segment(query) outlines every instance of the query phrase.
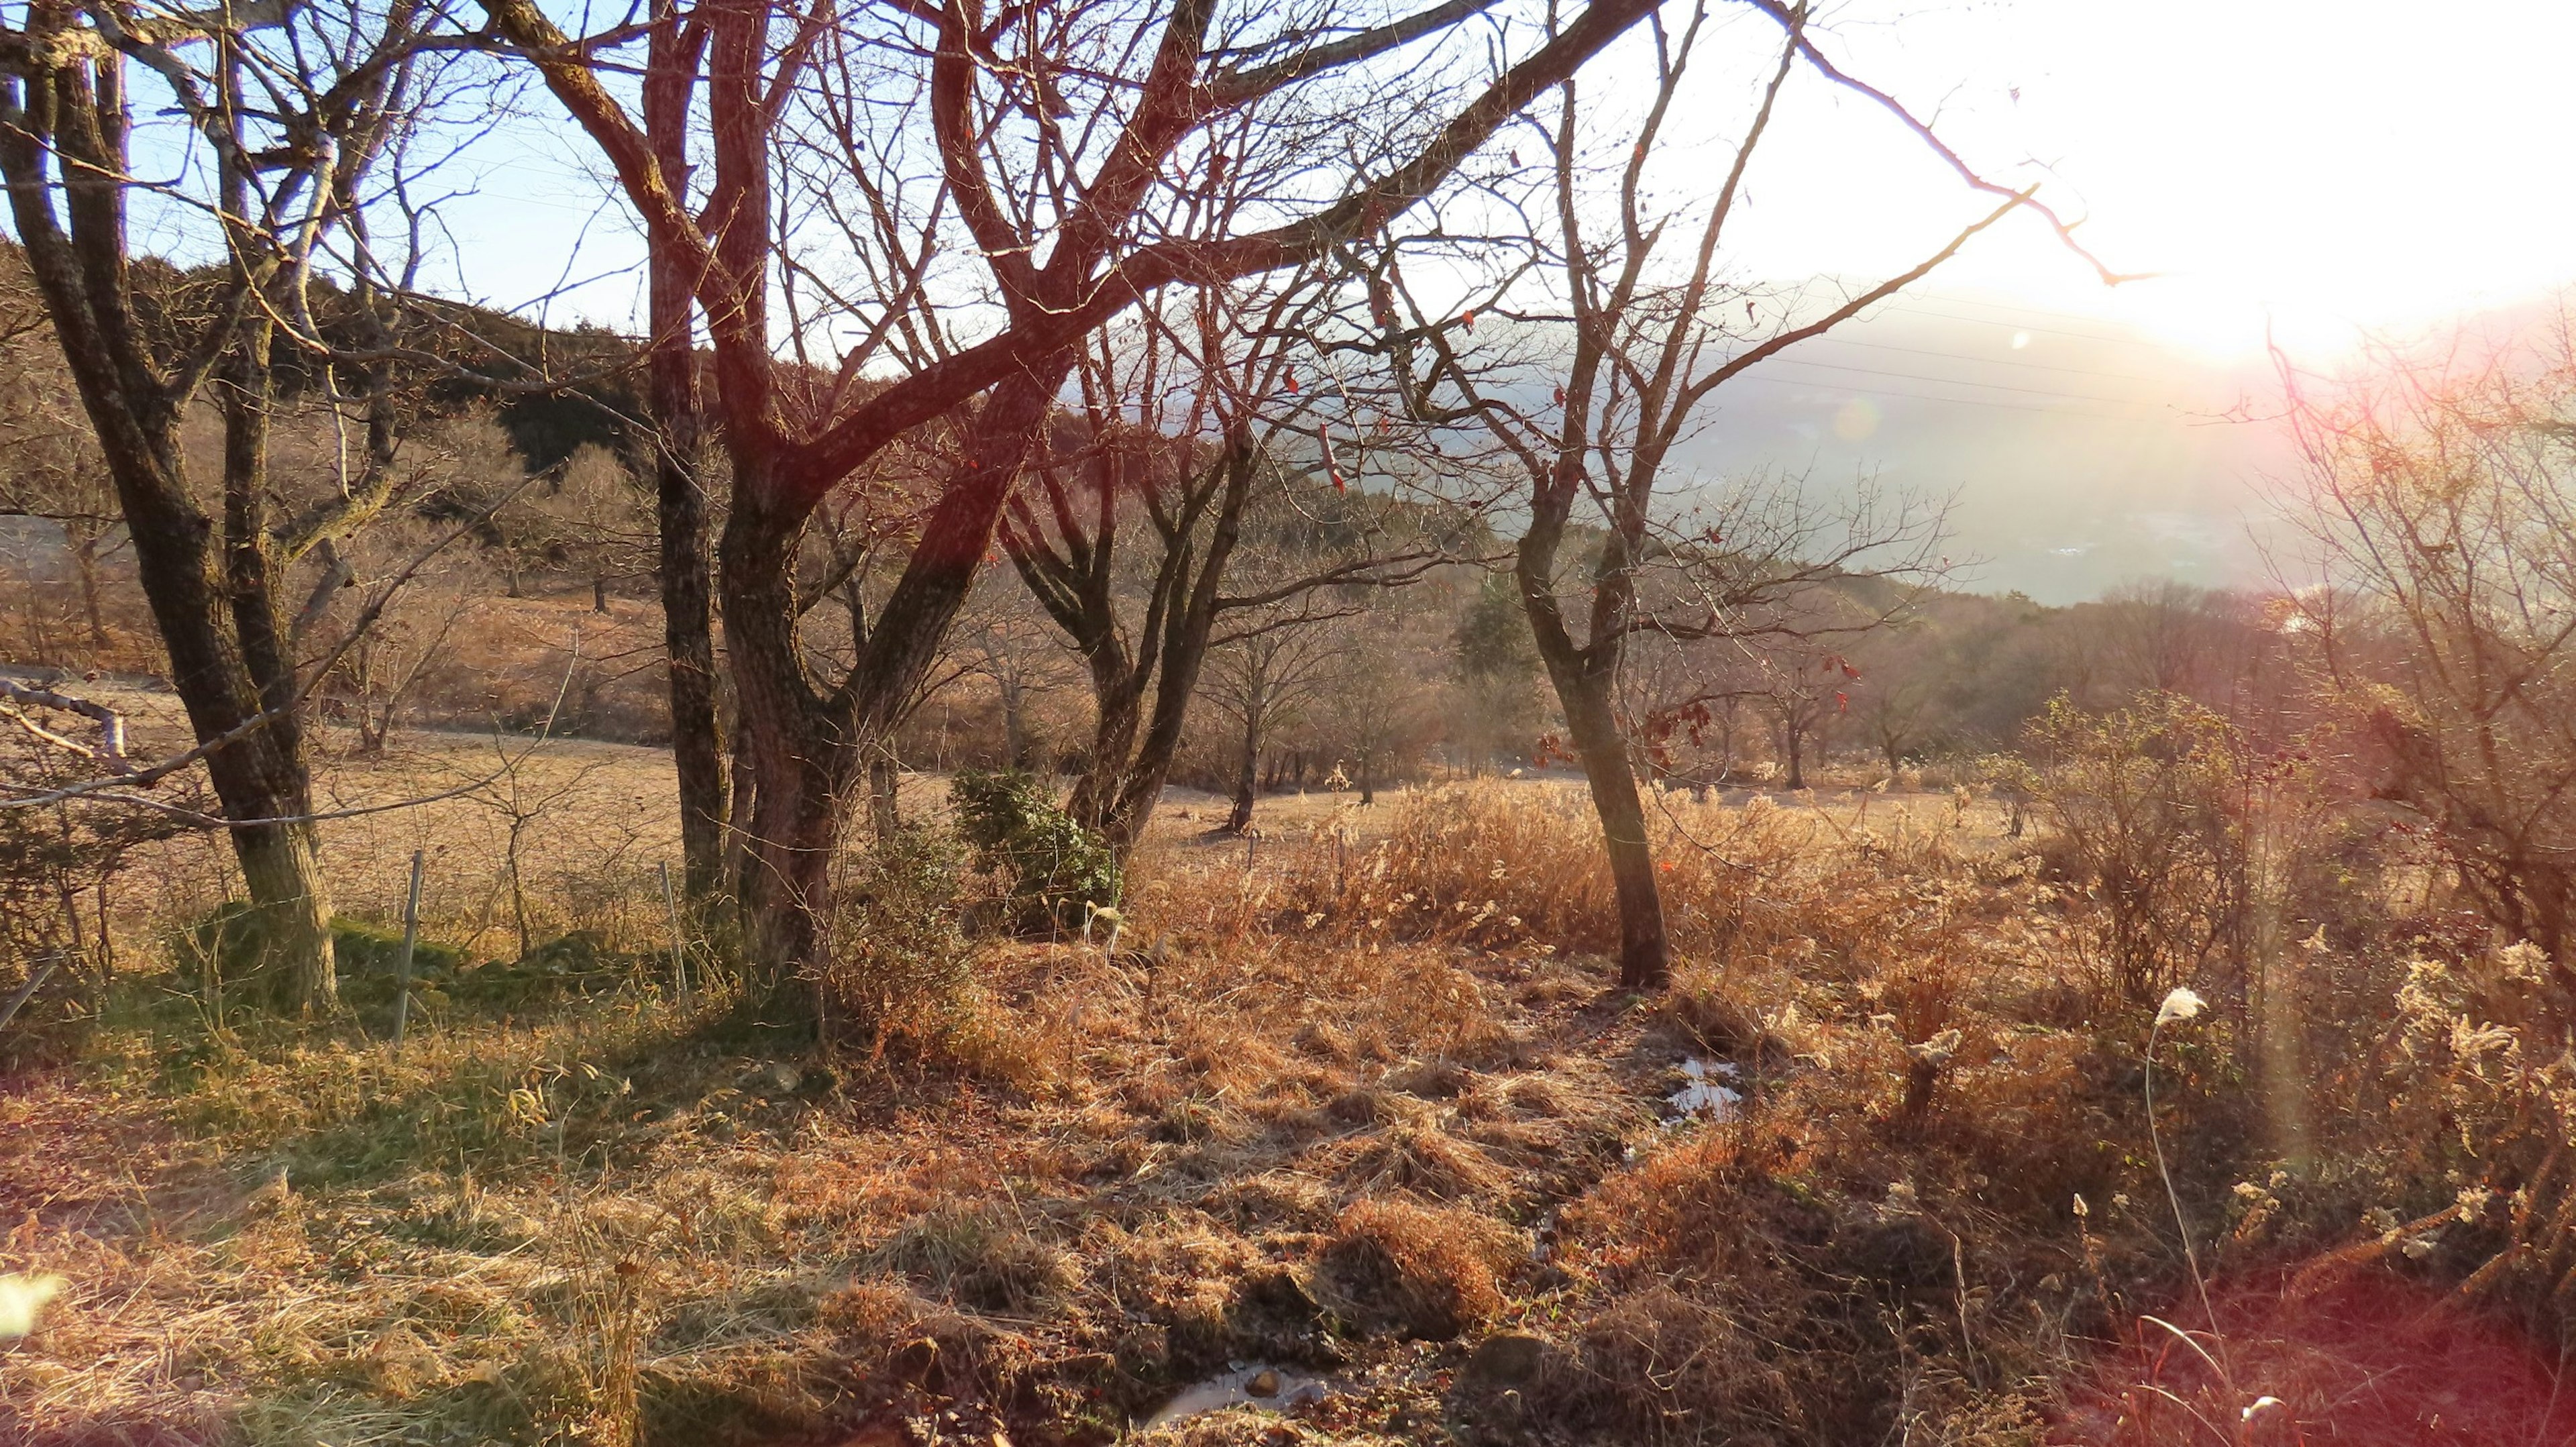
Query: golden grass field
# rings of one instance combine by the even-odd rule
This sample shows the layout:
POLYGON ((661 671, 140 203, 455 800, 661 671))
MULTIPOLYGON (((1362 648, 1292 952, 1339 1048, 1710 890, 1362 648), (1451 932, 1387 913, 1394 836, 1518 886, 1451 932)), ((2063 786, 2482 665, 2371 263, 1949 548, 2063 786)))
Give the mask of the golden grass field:
MULTIPOLYGON (((762 1026, 721 985, 678 1007, 648 960, 665 925, 652 869, 673 854, 667 760, 644 748, 413 733, 384 761, 334 759, 321 792, 338 809, 479 784, 472 796, 330 824, 332 882, 350 913, 392 913, 412 849, 429 851, 431 934, 487 957, 515 952, 498 790, 519 787, 523 880, 546 933, 580 926, 618 935, 643 958, 632 986, 508 1012, 434 1011, 400 1053, 358 1032, 200 1018, 129 998, 67 1063, 22 1073, 0 1093, 0 1269, 63 1279, 38 1332, 0 1355, 0 1433, 27 1443, 890 1443, 2189 1442, 2188 1412, 2236 1411, 2260 1392, 2391 1392, 2385 1330, 2327 1352, 2245 1341, 2225 1382, 2122 1342, 2180 1286, 2138 1098, 2134 1052, 2148 1025, 2092 991, 2087 940, 1991 805, 1956 795, 1658 798, 1656 823, 1681 971, 1660 996, 1616 990, 1596 836, 1579 789, 1563 780, 1486 780, 1392 792, 1366 811, 1346 797, 1265 800, 1260 841, 1207 839, 1216 800, 1176 794, 1130 878, 1121 941, 980 940, 968 999, 930 1026, 837 1051, 762 1026), (1324 1390, 1147 1425, 1188 1384, 1243 1384, 1269 1369, 1324 1390), (1716 1078, 1742 1087, 1723 1119, 1673 1114, 1674 1092, 1716 1078), (2147 1431, 2140 1382, 2180 1403, 2147 1431)), ((2223 1201, 2221 1061, 2180 1054, 2166 1085, 2185 1192, 2223 1201)), ((219 854, 182 840, 118 903, 137 941, 219 897, 219 854)), ((2532 1400, 2505 1353, 2451 1375, 2500 1403, 2532 1400)), ((2252 1228, 2211 1259, 2255 1263, 2269 1247, 2252 1228)), ((2555 1431, 2570 1418, 2545 1397, 2513 1430, 2555 1431)), ((913 777, 906 810, 936 812, 939 781, 913 777)))

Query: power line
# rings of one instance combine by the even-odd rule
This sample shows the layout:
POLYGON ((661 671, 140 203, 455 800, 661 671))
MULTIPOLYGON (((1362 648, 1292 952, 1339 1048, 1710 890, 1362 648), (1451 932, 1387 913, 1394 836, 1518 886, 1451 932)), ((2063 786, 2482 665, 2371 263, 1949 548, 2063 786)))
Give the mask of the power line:
POLYGON ((1773 385, 1814 389, 1829 387, 1839 391, 1867 395, 1936 401, 1949 405, 1979 407, 2027 412, 2062 418, 2079 418, 2136 425, 2158 420, 2147 416, 2117 414, 1984 399, 1948 397, 1886 388, 1830 383, 1746 373, 1733 380, 1767 383, 1773 385))
POLYGON ((2138 401, 2123 398, 2061 392, 2054 390, 1966 380, 1784 357, 1773 360, 1777 364, 1811 367, 1951 386, 1992 389, 2065 400, 2170 409, 2170 404, 2138 401))
POLYGON ((1982 365, 2008 366, 2153 384, 2161 379, 2132 374, 2107 372, 2096 369, 2069 367, 2055 364, 1986 357, 1884 343, 1870 342, 1830 335, 1815 339, 1820 342, 1915 354, 1982 365))
POLYGON ((2161 352, 2168 350, 2159 344, 2141 339, 2011 322, 1989 317, 1965 316, 1921 308, 1890 304, 1887 310, 1968 323, 2010 328, 2019 331, 2037 332, 2095 342, 2137 346, 2161 352))
MULTIPOLYGON (((1976 310, 2004 312, 2056 321, 2103 327, 2119 325, 2098 315, 1994 301, 1929 291, 1908 293, 1908 299, 1969 308, 1976 310)), ((2105 331, 2087 334, 2097 339, 2129 341, 2137 339, 2118 332, 2105 331)))

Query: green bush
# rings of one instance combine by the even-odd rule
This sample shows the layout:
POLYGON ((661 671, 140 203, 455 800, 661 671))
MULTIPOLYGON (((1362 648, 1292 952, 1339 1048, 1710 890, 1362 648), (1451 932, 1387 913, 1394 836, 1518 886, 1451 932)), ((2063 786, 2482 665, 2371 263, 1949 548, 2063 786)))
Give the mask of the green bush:
POLYGON ((1038 779, 1021 772, 962 771, 951 785, 961 830, 979 865, 1000 875, 1009 889, 1013 927, 1024 933, 1081 929, 1087 906, 1110 907, 1118 902, 1121 882, 1116 858, 1101 835, 1079 824, 1053 802, 1052 791, 1038 779))
POLYGON ((945 830, 908 823, 861 855, 838 893, 833 951, 818 983, 831 1030, 875 1043, 891 1036, 919 1037, 939 1034, 961 1017, 972 984, 971 947, 961 926, 968 891, 967 862, 956 838, 945 830))

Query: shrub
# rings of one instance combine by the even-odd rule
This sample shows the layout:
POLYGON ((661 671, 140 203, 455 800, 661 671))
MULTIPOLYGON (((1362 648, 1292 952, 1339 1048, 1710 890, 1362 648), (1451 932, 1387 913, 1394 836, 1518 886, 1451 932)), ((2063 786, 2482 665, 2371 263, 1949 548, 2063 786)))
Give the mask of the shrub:
POLYGON ((1319 1279, 1336 1314, 1365 1331, 1391 1331, 1408 1337, 1445 1340, 1492 1319, 1504 1305, 1497 1276, 1517 1255, 1514 1233, 1494 1219, 1464 1209, 1427 1207, 1396 1200, 1362 1200, 1343 1213, 1336 1235, 1324 1251, 1319 1279))
POLYGON ((2112 988, 2133 1005, 2157 998, 2170 986, 2191 979, 2243 918, 2246 876, 2241 740, 2227 722, 2187 698, 2150 692, 2108 715, 2087 714, 2061 694, 2030 728, 2027 769, 2015 783, 2035 801, 2054 832, 2049 845, 2060 871, 2094 890, 2103 911, 2112 988))
POLYGON ((1100 834, 1079 824, 1055 804, 1047 787, 1034 776, 1017 772, 962 771, 951 784, 960 827, 980 866, 1000 874, 1009 889, 1013 926, 1025 932, 1081 928, 1086 906, 1109 907, 1118 903, 1121 875, 1114 855, 1100 834))
POLYGON ((878 841, 856 861, 854 874, 839 891, 833 953, 818 983, 831 1028, 868 1042, 941 1033, 962 1011, 972 982, 971 950, 961 924, 968 896, 965 861, 954 837, 940 828, 908 823, 878 841))

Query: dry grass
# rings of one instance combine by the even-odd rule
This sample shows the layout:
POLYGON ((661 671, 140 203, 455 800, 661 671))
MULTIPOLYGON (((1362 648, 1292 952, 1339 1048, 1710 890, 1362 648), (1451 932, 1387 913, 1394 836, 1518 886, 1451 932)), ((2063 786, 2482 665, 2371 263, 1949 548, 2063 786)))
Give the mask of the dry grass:
MULTIPOLYGON (((58 1271, 73 1284, 37 1337, 0 1357, 0 1429, 25 1441, 500 1442, 1109 1441, 1181 1384, 1241 1359, 1305 1364, 1344 1386, 1289 1429, 1298 1441, 1840 1442, 2185 1441, 2121 1431, 2120 1395, 2153 1384, 2206 1412, 2256 1380, 2321 1394, 2374 1362, 2248 1307, 2221 1325, 2268 1367, 2215 1386, 2131 1345, 2139 1310, 2178 1301, 2169 1219, 2145 1149, 2135 1053, 2145 1022, 2097 1015, 2076 912, 2012 853, 1980 808, 1859 796, 1827 805, 1660 796, 1655 811, 1682 963, 1672 992, 1642 1000, 1608 986, 1609 905, 1589 819, 1556 781, 1414 791, 1373 812, 1323 806, 1245 855, 1173 814, 1132 876, 1122 949, 982 940, 961 1026, 907 1048, 822 1060, 738 1022, 718 995, 686 1014, 641 991, 566 1001, 513 1019, 455 1011, 406 1049, 201 1025, 161 1008, 100 1028, 79 1064, 12 1081, 0 1101, 0 1270, 58 1271), (1658 1106, 1690 1053, 1736 1060, 1749 1098, 1731 1121, 1664 1122, 1658 1106), (1501 1396, 1471 1394, 1457 1375, 1480 1338, 1514 1330, 1549 1340, 1537 1376, 1501 1396)), ((2208 1223, 2247 1159, 2223 1053, 2181 1041, 2158 1088, 2187 1197, 2208 1223)), ((546 765, 578 771, 558 837, 632 863, 667 845, 655 756, 597 748, 546 765)), ((491 871, 470 811, 333 834, 346 898, 377 901, 417 838, 491 871)), ((1259 1441, 1267 1424, 1227 1413, 1158 1435, 1169 1442, 1259 1441)), ((342 792, 411 787, 419 762, 339 778, 342 792)), ((548 921, 615 917, 546 880, 548 921)), ((2262 1260, 2252 1231, 2205 1248, 2222 1272, 2262 1260)), ((437 914, 461 933, 481 916, 466 889, 437 914)))

